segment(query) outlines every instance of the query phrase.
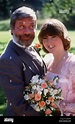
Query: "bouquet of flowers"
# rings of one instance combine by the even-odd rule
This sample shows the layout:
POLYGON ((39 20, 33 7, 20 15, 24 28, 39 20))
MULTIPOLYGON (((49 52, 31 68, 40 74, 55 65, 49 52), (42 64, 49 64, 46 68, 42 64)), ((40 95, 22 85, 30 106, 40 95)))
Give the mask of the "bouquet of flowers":
POLYGON ((24 99, 28 101, 28 102, 36 111, 41 112, 46 116, 51 116, 58 115, 59 112, 61 116, 63 115, 62 110, 61 110, 59 105, 58 102, 63 99, 61 95, 61 91, 63 91, 59 88, 56 88, 56 86, 58 82, 58 77, 56 77, 52 80, 50 80, 50 81, 45 78, 43 78, 43 79, 38 76, 40 75, 37 75, 33 76, 29 85, 25 87, 24 99))

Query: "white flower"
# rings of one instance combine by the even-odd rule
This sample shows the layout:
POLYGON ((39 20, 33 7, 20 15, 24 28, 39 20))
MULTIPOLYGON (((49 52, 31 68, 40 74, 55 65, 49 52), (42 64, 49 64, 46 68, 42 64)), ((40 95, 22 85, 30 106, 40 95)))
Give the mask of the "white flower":
POLYGON ((46 100, 46 104, 49 105, 50 104, 50 100, 46 100))
POLYGON ((47 92, 48 94, 48 89, 44 89, 44 94, 46 97, 47 92))
POLYGON ((39 112, 40 110, 40 106, 39 108, 38 104, 35 104, 34 107, 35 110, 39 112))
POLYGON ((38 80, 39 76, 40 75, 36 75, 32 77, 31 82, 36 83, 38 83, 39 79, 38 80))
POLYGON ((39 90, 38 89, 38 94, 42 95, 41 94, 43 93, 39 90))
POLYGON ((36 85, 32 86, 32 89, 35 90, 36 89, 36 85))
POLYGON ((41 86, 37 85, 36 90, 40 91, 44 90, 43 89, 41 86))
POLYGON ((29 100, 30 99, 29 95, 25 94, 24 97, 25 100, 29 100))
POLYGON ((44 82, 46 80, 42 79, 39 79, 39 82, 40 84, 44 82))

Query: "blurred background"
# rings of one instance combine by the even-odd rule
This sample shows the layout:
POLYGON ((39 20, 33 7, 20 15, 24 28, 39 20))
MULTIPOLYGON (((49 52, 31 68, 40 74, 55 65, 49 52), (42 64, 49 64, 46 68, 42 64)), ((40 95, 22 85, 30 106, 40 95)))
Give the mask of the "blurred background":
MULTIPOLYGON (((23 6, 27 6, 30 7, 35 10, 37 17, 37 31, 36 36, 34 41, 35 43, 39 43, 37 37, 40 27, 45 20, 45 19, 50 18, 54 18, 58 19, 64 23, 67 28, 69 32, 69 36, 70 36, 72 41, 71 45, 70 52, 73 52, 75 55, 75 41, 74 43, 75 37, 75 0, 0 0, 0 54, 1 54, 11 38, 10 31, 10 16, 13 11, 19 7, 23 6)), ((3 91, 2 90, 0 86, 0 116, 4 116, 6 111, 6 98, 3 91)), ((41 53, 43 55, 45 54, 42 50, 41 53)))
MULTIPOLYGON (((9 20, 10 15, 12 12, 13 11, 17 8, 24 5, 29 7, 33 8, 36 12, 38 19, 44 20, 46 18, 51 18, 53 17, 61 20, 68 28, 69 29, 75 29, 75 0, 61 0, 63 1, 59 0, 0 0, 0 20, 7 20, 7 19, 9 20)), ((2 28, 0 25, 0 30, 9 30, 9 24, 8 26, 4 25, 3 26, 2 28)), ((39 22, 38 28, 40 27, 40 23, 42 22, 39 22)))

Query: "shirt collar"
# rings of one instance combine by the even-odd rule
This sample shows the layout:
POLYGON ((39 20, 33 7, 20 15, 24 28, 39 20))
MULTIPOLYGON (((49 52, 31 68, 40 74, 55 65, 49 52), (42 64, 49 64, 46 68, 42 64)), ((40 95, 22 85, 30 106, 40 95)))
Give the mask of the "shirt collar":
POLYGON ((27 46, 23 46, 18 43, 14 40, 14 38, 11 40, 18 46, 25 49, 26 47, 27 46))
POLYGON ((24 49, 30 49, 30 47, 34 46, 34 43, 33 43, 29 46, 28 47, 21 45, 14 40, 14 38, 11 40, 18 46, 24 49))

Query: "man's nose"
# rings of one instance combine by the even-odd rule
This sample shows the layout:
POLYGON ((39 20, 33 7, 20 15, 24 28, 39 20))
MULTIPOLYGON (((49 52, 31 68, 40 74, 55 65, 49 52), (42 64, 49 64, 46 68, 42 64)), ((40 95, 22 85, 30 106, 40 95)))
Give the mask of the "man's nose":
POLYGON ((30 29, 27 27, 25 27, 24 32, 24 34, 30 34, 30 29))

